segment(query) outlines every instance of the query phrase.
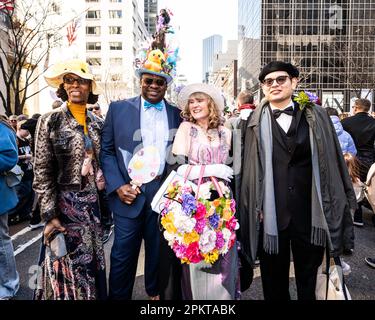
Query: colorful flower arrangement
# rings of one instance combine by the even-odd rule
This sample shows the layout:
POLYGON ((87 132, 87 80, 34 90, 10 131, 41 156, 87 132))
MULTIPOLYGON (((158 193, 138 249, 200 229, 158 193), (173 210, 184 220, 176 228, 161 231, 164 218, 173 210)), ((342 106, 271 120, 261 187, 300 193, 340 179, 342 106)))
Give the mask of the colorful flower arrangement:
POLYGON ((199 189, 198 200, 193 196, 193 189, 189 186, 183 186, 177 180, 169 185, 166 196, 168 200, 162 213, 161 224, 165 230, 163 234, 168 243, 182 263, 203 263, 207 268, 218 260, 220 255, 225 255, 232 247, 236 241, 236 235, 235 230, 239 229, 239 224, 235 216, 235 200, 230 198, 230 189, 222 182, 218 183, 224 195, 210 202, 211 191, 215 189, 213 182, 207 182, 201 185, 199 189))
POLYGON ((320 104, 320 101, 318 96, 311 92, 307 91, 300 91, 296 97, 294 97, 294 101, 298 103, 301 110, 302 110, 306 107, 312 107, 316 104, 320 104))

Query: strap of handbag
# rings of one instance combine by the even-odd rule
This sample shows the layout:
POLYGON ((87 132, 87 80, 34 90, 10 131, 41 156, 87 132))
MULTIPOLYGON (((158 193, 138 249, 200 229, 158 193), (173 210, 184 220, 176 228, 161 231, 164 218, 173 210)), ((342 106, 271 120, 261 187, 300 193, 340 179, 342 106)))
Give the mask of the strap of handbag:
POLYGON ((345 300, 349 300, 347 294, 346 286, 345 281, 345 277, 342 270, 342 266, 341 259, 339 257, 335 257, 333 258, 336 265, 341 267, 341 272, 339 272, 339 274, 343 291, 345 299, 345 300))
POLYGON ((192 169, 192 165, 188 165, 188 167, 186 171, 185 172, 184 179, 184 183, 186 183, 187 179, 187 178, 189 175, 192 169))
POLYGON ((198 181, 196 196, 196 200, 198 200, 199 190, 203 179, 203 175, 205 170, 205 165, 202 165, 200 171, 200 173, 198 181))
MULTIPOLYGON (((200 186, 202 183, 204 173, 205 169, 205 165, 203 165, 201 166, 200 175, 198 181, 196 197, 196 200, 198 200, 198 198, 200 186)), ((210 178, 213 183, 215 188, 219 195, 219 197, 223 197, 223 194, 219 184, 216 178, 216 177, 211 176, 210 178)))
POLYGON ((325 257, 326 263, 326 267, 325 271, 326 275, 326 296, 325 300, 327 300, 328 296, 329 281, 330 269, 330 254, 328 240, 326 244, 324 259, 325 257))

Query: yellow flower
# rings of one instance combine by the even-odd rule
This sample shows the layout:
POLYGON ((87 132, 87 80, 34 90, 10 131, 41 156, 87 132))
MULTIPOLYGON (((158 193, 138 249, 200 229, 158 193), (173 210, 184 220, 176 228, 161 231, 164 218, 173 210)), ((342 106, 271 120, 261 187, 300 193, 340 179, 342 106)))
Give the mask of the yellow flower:
POLYGON ((230 199, 226 199, 225 207, 226 206, 228 208, 230 208, 232 200, 230 199))
POLYGON ((199 240, 199 236, 195 230, 190 233, 188 233, 184 234, 183 239, 183 243, 187 245, 193 242, 195 242, 199 240))
POLYGON ((207 263, 211 264, 215 263, 218 259, 219 255, 218 251, 216 249, 214 250, 210 253, 203 254, 204 260, 207 263))
POLYGON ((175 190, 174 186, 171 184, 168 186, 167 192, 170 193, 174 192, 175 190))
POLYGON ((232 217, 232 213, 230 209, 226 208, 224 210, 223 208, 222 216, 225 221, 231 220, 229 219, 232 217))
POLYGON ((167 232, 173 234, 177 232, 177 230, 173 223, 174 219, 174 215, 173 212, 169 212, 168 214, 163 217, 162 216, 161 223, 162 225, 167 232))

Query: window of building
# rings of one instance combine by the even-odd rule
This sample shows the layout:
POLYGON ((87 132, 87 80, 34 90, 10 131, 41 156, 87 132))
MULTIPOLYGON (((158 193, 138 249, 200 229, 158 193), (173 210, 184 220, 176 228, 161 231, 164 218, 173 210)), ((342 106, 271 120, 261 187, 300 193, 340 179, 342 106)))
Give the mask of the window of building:
POLYGON ((122 3, 122 0, 110 0, 111 3, 122 3))
POLYGON ((86 2, 99 2, 99 0, 86 0, 86 2))
POLYGON ((98 26, 86 26, 86 34, 89 35, 100 35, 100 27, 98 26))
POLYGON ((113 66, 117 66, 122 65, 122 58, 110 58, 110 65, 113 66))
POLYGON ((101 66, 101 58, 93 57, 89 57, 91 58, 87 58, 86 61, 90 66, 101 66))
POLYGON ((122 34, 122 27, 120 26, 110 26, 109 29, 109 33, 112 34, 122 34))
POLYGON ((110 44, 109 42, 110 50, 122 50, 122 42, 110 42, 110 44))
POLYGON ((113 19, 122 18, 122 10, 109 10, 109 18, 113 19))
POLYGON ((101 50, 101 43, 99 42, 87 42, 86 45, 86 50, 90 51, 94 51, 101 50))
POLYGON ((89 19, 100 19, 100 10, 89 10, 88 12, 87 10, 86 18, 89 19))

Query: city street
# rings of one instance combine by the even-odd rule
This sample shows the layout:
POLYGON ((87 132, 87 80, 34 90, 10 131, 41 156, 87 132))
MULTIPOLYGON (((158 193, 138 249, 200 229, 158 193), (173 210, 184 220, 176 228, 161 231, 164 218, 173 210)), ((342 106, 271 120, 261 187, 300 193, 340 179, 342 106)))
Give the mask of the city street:
MULTIPOLYGON (((375 300, 375 288, 374 284, 375 274, 375 270, 365 264, 364 259, 367 256, 375 257, 375 228, 372 224, 371 219, 371 212, 364 208, 364 220, 365 224, 364 228, 355 228, 356 244, 355 250, 352 256, 346 256, 344 259, 351 267, 352 272, 345 279, 353 300, 375 300)), ((32 299, 32 289, 35 282, 41 234, 41 229, 29 230, 27 221, 10 227, 15 252, 18 271, 20 275, 21 283, 19 291, 16 298, 18 300, 28 300, 32 299)), ((142 248, 139 261, 133 297, 136 300, 148 299, 144 290, 143 275, 143 263, 144 257, 142 248)), ((249 290, 243 293, 242 300, 261 300, 263 299, 261 282, 259 268, 256 268, 254 280, 249 290)), ((105 247, 107 262, 107 275, 109 271, 109 257, 113 239, 113 234, 110 240, 106 243, 105 247)), ((290 280, 291 284, 291 293, 292 299, 296 299, 296 292, 294 282, 293 268, 291 268, 290 280)))

